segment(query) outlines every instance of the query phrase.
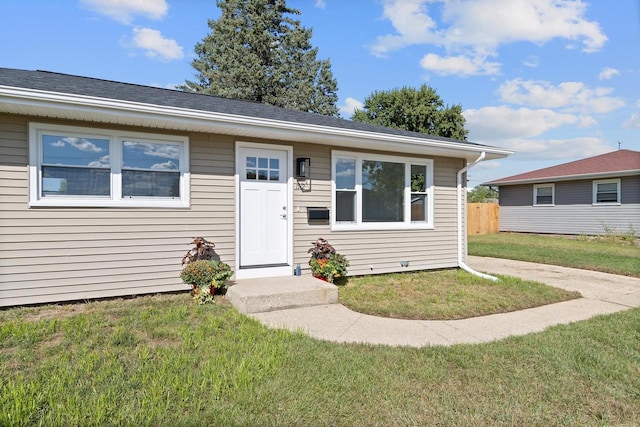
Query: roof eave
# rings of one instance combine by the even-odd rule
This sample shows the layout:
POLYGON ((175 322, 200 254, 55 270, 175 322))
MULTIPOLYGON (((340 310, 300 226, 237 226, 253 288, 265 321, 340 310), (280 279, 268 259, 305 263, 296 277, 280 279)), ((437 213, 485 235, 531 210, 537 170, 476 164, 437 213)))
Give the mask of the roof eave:
POLYGON ((640 174, 640 169, 635 169, 633 170, 611 171, 607 172, 584 174, 567 175, 563 176, 547 177, 526 179, 502 181, 493 181, 481 184, 487 186, 495 186, 497 187, 502 186, 524 184, 549 183, 563 181, 568 181, 592 179, 604 179, 618 177, 638 175, 640 174))
POLYGON ((486 152, 486 160, 505 158, 514 152, 494 147, 427 139, 396 135, 269 119, 127 101, 14 87, 0 86, 0 111, 10 113, 61 119, 78 120, 121 125, 140 126, 186 132, 196 132, 217 133, 245 137, 263 138, 333 145, 339 147, 391 151, 405 153, 435 155, 473 159, 482 152, 486 152))

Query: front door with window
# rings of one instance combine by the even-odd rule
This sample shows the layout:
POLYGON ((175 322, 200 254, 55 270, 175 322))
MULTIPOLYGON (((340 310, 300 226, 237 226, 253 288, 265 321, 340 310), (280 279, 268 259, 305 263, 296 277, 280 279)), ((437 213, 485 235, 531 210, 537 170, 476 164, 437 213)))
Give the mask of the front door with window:
POLYGON ((288 178, 288 152, 284 150, 278 150, 243 147, 238 147, 239 201, 239 229, 240 245, 239 256, 240 268, 258 268, 282 266, 287 265, 289 257, 288 250, 289 233, 288 178))

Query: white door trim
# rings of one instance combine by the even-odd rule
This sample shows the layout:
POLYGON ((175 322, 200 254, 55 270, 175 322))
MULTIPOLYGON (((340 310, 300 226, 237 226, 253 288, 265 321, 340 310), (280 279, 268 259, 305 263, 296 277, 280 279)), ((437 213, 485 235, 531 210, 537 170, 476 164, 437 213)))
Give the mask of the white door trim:
POLYGON ((235 233, 235 279, 242 279, 293 275, 293 162, 293 147, 281 145, 256 143, 243 141, 236 141, 235 146, 235 233), (241 161, 239 148, 252 148, 285 151, 287 154, 287 201, 288 205, 287 216, 287 228, 289 237, 287 243, 287 265, 283 266, 240 269, 240 225, 240 183, 239 166, 241 161))

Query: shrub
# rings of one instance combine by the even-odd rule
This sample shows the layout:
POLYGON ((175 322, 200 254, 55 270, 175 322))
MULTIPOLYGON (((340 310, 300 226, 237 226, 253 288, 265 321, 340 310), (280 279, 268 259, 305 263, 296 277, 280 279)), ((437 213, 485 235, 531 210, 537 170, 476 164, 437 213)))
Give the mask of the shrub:
POLYGON ((213 302, 213 295, 216 289, 227 289, 226 281, 233 275, 233 272, 228 264, 219 261, 211 260, 199 260, 187 264, 181 272, 180 276, 184 283, 192 285, 192 289, 195 299, 200 303, 213 302))
POLYGON ((313 274, 318 277, 325 278, 329 283, 342 284, 346 280, 347 270, 349 263, 345 256, 337 253, 329 254, 329 258, 323 258, 319 259, 313 258, 309 261, 313 274))
POLYGON ((318 238, 316 242, 312 243, 313 247, 307 252, 311 254, 309 264, 314 276, 324 279, 331 283, 342 284, 346 279, 347 270, 349 263, 345 256, 336 252, 326 239, 318 238))

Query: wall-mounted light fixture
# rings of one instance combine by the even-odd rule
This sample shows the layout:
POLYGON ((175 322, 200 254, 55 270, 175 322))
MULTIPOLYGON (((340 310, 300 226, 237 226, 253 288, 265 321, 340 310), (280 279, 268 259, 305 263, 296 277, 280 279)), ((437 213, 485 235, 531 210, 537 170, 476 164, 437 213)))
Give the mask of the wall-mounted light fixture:
POLYGON ((296 159, 296 178, 310 178, 310 158, 306 157, 300 157, 296 159))

